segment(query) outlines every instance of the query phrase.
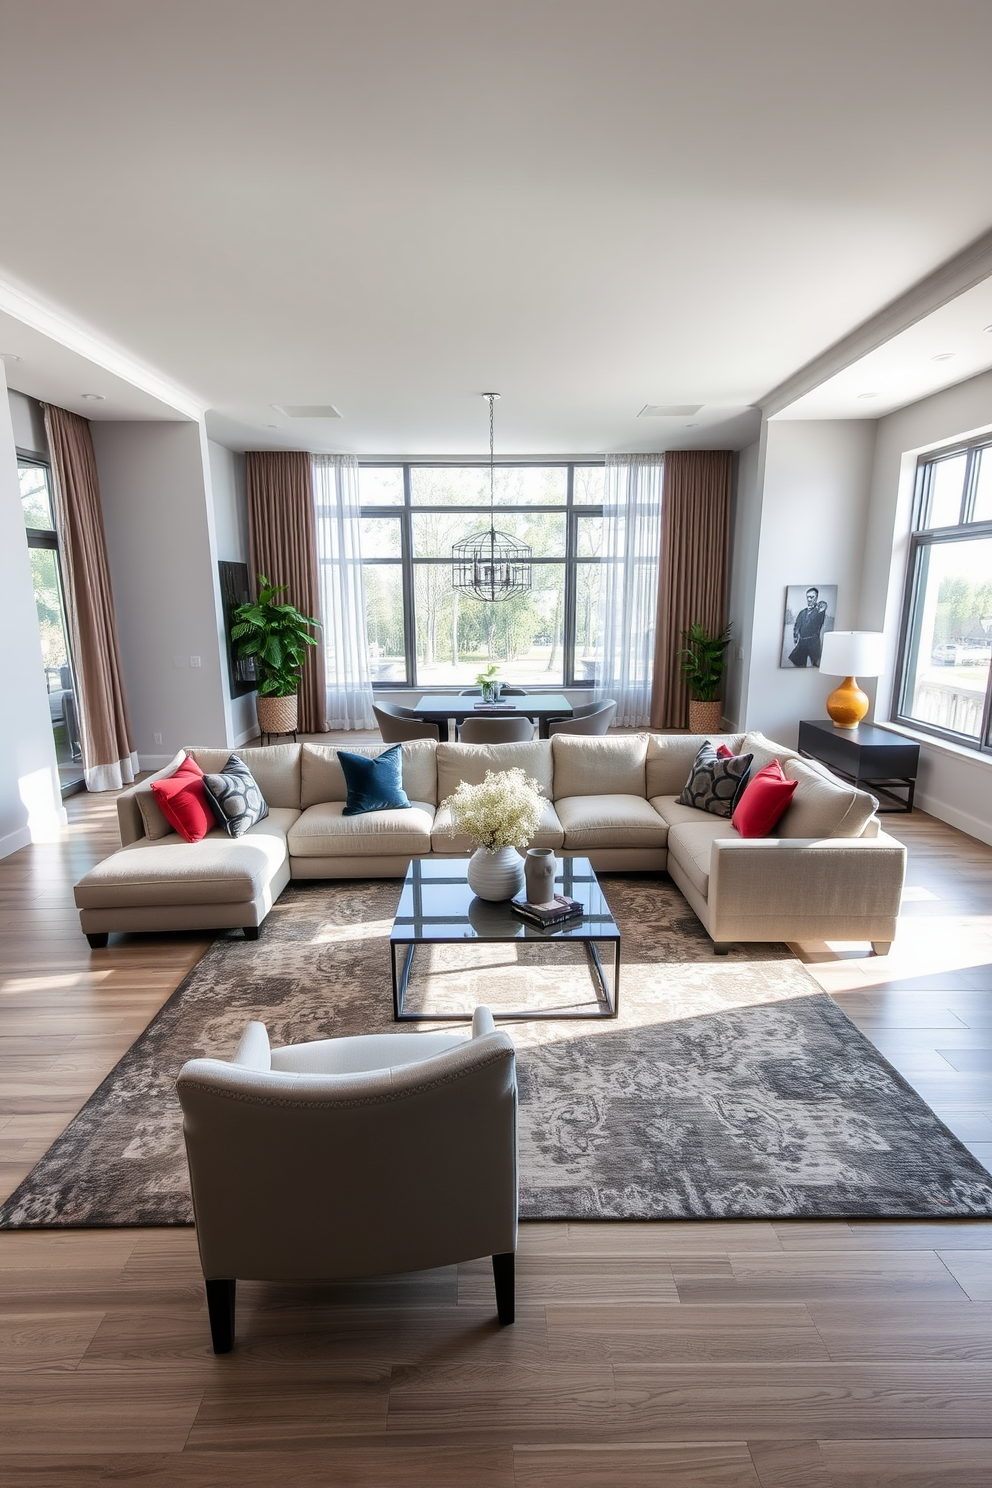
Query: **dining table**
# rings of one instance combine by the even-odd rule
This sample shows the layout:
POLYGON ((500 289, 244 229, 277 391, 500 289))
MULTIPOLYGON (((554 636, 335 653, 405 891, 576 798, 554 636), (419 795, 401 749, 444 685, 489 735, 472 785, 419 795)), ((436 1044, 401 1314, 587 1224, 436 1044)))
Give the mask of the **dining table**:
POLYGON ((548 723, 553 718, 570 718, 574 711, 565 695, 558 693, 534 692, 523 694, 514 694, 501 698, 498 704, 485 704, 479 695, 468 695, 429 693, 423 695, 410 708, 418 718, 438 724, 441 742, 447 741, 450 737, 449 726, 452 720, 457 726, 468 717, 512 717, 521 716, 538 720, 539 738, 549 738, 548 723))

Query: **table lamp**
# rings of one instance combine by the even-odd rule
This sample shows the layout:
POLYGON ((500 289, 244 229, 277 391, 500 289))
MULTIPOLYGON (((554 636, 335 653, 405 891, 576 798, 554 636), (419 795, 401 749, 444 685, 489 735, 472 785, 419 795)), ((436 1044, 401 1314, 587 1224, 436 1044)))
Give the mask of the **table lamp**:
POLYGON ((877 677, 884 668, 884 637, 883 633, 846 631, 829 631, 823 637, 820 670, 825 673, 844 677, 844 681, 827 698, 826 709, 836 728, 856 729, 869 710, 869 698, 858 685, 857 676, 877 677))

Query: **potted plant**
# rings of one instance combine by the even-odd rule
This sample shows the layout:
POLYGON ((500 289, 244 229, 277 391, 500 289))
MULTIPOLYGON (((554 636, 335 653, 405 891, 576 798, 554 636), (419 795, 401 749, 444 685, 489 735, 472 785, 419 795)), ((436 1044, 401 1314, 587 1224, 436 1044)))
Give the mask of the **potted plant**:
POLYGON ((317 620, 304 615, 290 603, 274 603, 276 596, 285 592, 287 585, 272 585, 264 575, 257 575, 258 597, 237 606, 232 613, 231 637, 238 655, 255 661, 258 684, 257 708, 259 728, 263 734, 295 733, 298 723, 298 689, 307 646, 317 645, 309 630, 320 625, 317 620))
POLYGON ((732 627, 728 626, 722 633, 710 634, 704 625, 697 622, 681 633, 687 645, 679 653, 690 696, 689 711, 689 728, 691 733, 711 733, 719 731, 722 717, 721 681, 727 666, 726 648, 730 642, 732 627))
POLYGON ((499 702, 501 683, 497 677, 499 666, 495 663, 490 663, 489 667, 478 675, 475 679, 481 690, 483 702, 494 703, 499 702))

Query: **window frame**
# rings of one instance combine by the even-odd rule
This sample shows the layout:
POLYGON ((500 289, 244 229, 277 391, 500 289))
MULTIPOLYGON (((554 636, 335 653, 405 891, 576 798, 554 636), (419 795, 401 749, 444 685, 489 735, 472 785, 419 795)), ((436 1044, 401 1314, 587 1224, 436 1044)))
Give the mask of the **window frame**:
MULTIPOLYGON (((418 683, 415 590, 416 572, 419 567, 451 567, 451 558, 415 558, 413 550, 413 517, 420 514, 474 515, 488 522, 489 504, 435 505, 412 501, 413 471, 420 469, 489 470, 488 461, 454 460, 422 460, 404 461, 367 459, 358 461, 361 469, 397 469, 403 471, 403 502, 390 504, 360 503, 361 519, 389 518, 400 521, 400 558, 362 558, 362 567, 399 567, 402 574, 405 678, 372 682, 373 692, 423 692, 425 685, 418 683)), ((603 560, 579 556, 579 522, 586 517, 603 519, 603 503, 574 503, 576 469, 605 468, 605 459, 579 458, 571 460, 496 460, 495 469, 564 469, 566 473, 565 500, 559 503, 497 504, 497 526, 500 513, 522 514, 559 513, 564 515, 564 554, 551 557, 531 557, 532 566, 558 566, 564 569, 564 591, 562 611, 562 681, 547 684, 554 688, 589 688, 588 679, 575 680, 575 667, 578 565, 597 565, 603 560)), ((431 692, 458 694, 462 683, 431 684, 431 692)))
POLYGON ((917 463, 907 569, 899 643, 895 717, 895 723, 989 759, 992 755, 992 665, 989 670, 978 738, 916 718, 911 711, 916 672, 912 664, 919 651, 919 636, 925 602, 927 567, 930 553, 936 548, 974 540, 992 540, 992 518, 982 521, 970 520, 975 510, 980 465, 983 458, 992 459, 992 439, 985 435, 920 455, 917 463), (966 455, 958 523, 926 527, 936 473, 941 462, 966 455))

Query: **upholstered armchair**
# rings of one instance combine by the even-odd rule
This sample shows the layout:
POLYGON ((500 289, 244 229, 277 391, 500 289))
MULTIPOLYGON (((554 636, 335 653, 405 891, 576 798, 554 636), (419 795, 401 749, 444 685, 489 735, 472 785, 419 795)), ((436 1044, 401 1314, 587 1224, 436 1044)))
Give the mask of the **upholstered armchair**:
POLYGON ((340 1279, 420 1270, 492 1254, 499 1321, 510 1324, 514 1317, 514 1255, 517 1232, 517 1100, 514 1047, 507 1033, 496 1030, 489 1009, 476 1009, 470 1038, 456 1033, 391 1033, 332 1039, 272 1049, 263 1023, 250 1023, 232 1060, 196 1059, 186 1063, 177 1080, 214 1352, 233 1348, 236 1280, 340 1279))

